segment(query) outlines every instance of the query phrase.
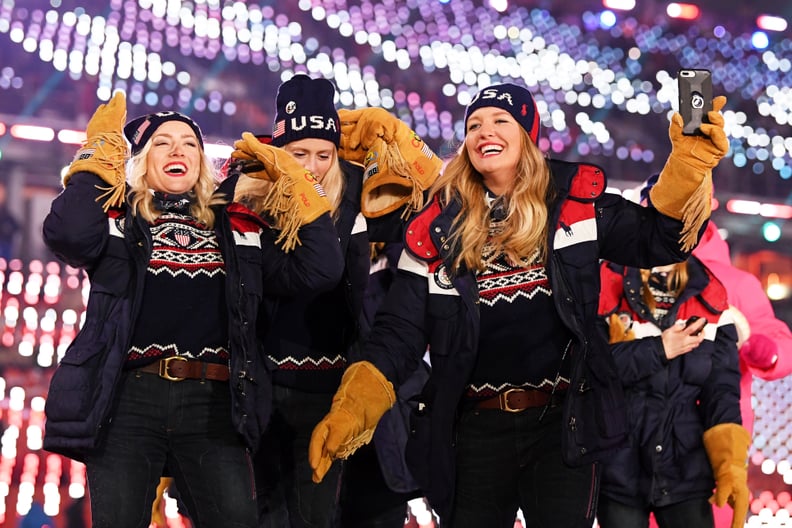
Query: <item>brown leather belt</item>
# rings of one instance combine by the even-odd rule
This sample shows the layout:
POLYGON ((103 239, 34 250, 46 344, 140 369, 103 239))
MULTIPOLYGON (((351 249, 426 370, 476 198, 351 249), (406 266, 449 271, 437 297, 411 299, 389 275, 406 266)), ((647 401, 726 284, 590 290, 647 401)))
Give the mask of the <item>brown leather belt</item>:
POLYGON ((164 379, 172 381, 181 381, 185 379, 193 379, 223 381, 227 381, 230 376, 229 367, 226 365, 216 364, 195 360, 189 360, 181 356, 171 356, 160 360, 154 363, 135 369, 135 371, 156 374, 164 379))
POLYGON ((512 388, 494 397, 477 402, 474 406, 475 409, 497 409, 509 412, 519 412, 529 408, 541 407, 547 405, 553 398, 552 393, 536 390, 529 390, 512 388))

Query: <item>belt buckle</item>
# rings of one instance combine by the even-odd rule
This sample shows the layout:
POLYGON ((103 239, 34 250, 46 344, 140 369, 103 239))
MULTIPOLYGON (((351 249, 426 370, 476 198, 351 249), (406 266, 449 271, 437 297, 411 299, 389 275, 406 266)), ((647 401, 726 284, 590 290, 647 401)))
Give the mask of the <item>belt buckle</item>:
POLYGON ((524 409, 513 408, 509 406, 508 395, 513 392, 519 392, 523 389, 511 388, 499 394, 499 401, 501 410, 514 413, 523 411, 524 409))
POLYGON ((159 370, 158 375, 162 378, 171 381, 181 381, 187 378, 182 377, 173 376, 168 373, 168 367, 171 361, 187 361, 187 358, 180 356, 171 356, 160 360, 159 365, 159 370))

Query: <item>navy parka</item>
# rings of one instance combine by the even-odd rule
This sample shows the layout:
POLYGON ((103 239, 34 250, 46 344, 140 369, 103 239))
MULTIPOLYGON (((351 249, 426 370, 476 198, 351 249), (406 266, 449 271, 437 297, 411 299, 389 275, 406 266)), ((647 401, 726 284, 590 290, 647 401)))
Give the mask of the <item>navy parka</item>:
MULTIPOLYGON (((555 194, 550 210, 548 271, 556 309, 574 337, 571 349, 572 367, 570 387, 564 403, 564 425, 561 438, 565 462, 574 465, 592 463, 622 443, 626 434, 623 393, 606 343, 597 334, 600 258, 643 267, 686 259, 678 241, 682 223, 651 208, 644 208, 615 194, 605 193, 606 179, 601 169, 591 165, 549 160, 555 194)), ((453 221, 461 209, 458 200, 444 205, 437 197, 407 225, 404 250, 399 263, 399 272, 378 315, 363 358, 373 363, 398 387, 418 365, 428 346, 432 370, 412 418, 407 454, 410 469, 441 518, 448 518, 453 503, 455 475, 454 434, 457 409, 476 360, 479 331, 478 292, 475 274, 464 270, 454 275, 448 273, 454 258, 447 243, 453 221)))
MULTIPOLYGON (((112 419, 111 407, 129 347, 133 327, 137 316, 152 245, 150 231, 144 219, 127 214, 129 209, 103 211, 98 201, 104 182, 93 174, 85 172, 73 175, 64 190, 55 199, 43 225, 44 241, 57 257, 71 266, 86 269, 91 287, 83 326, 67 350, 52 378, 46 406, 45 449, 80 460, 100 443, 104 426, 112 419)), ((254 451, 269 417, 271 406, 271 382, 262 345, 256 336, 257 321, 271 317, 278 297, 328 289, 338 282, 343 266, 334 227, 327 213, 299 231, 302 244, 288 255, 275 245, 276 233, 251 211, 238 203, 215 207, 215 230, 225 262, 229 344, 231 377, 229 381, 234 426, 249 448, 254 451)), ((231 202, 236 178, 228 178, 219 189, 231 202)), ((189 314, 174 314, 177 323, 189 324, 189 314)))
MULTIPOLYGON (((364 293, 368 286, 371 262, 370 243, 400 241, 403 233, 404 223, 400 216, 402 209, 377 218, 364 218, 360 210, 363 176, 363 167, 339 158, 345 181, 343 193, 334 221, 344 265, 340 281, 330 290, 314 296, 299 296, 281 302, 272 329, 260 331, 269 355, 278 360, 286 358, 299 358, 310 352, 323 353, 327 340, 338 345, 338 351, 346 357, 357 348, 361 333, 364 293)), ((333 369, 330 376, 323 376, 321 369, 310 369, 311 376, 301 376, 298 369, 276 369, 274 383, 310 392, 334 393, 340 382, 342 369, 333 369)))
POLYGON ((610 347, 625 390, 629 431, 628 442, 603 464, 601 489, 603 494, 618 502, 639 508, 662 507, 697 498, 708 499, 715 484, 711 466, 703 444, 703 431, 722 423, 741 423, 739 382, 740 376, 736 329, 728 309, 727 294, 723 285, 692 255, 688 261, 688 281, 684 290, 661 321, 654 322, 642 297, 640 270, 603 262, 601 273, 604 287, 600 305, 603 321, 613 313, 630 318, 635 339, 614 344, 610 347), (660 333, 680 320, 686 321, 694 315, 707 319, 702 343, 692 351, 669 361, 666 357, 660 333))

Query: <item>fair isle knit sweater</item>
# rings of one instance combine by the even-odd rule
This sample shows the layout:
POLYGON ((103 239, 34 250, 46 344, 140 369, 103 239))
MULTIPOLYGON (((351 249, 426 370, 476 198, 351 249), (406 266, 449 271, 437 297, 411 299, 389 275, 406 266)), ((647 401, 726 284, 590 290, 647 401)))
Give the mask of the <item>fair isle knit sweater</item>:
POLYGON ((264 346, 271 361, 278 366, 273 372, 274 384, 306 392, 321 393, 334 393, 338 386, 347 363, 346 351, 355 338, 357 329, 345 298, 345 281, 342 280, 334 290, 318 295, 308 295, 282 301, 279 306, 274 325, 279 331, 269 334, 264 346))
MULTIPOLYGON (((572 335, 564 326, 554 307, 551 288, 546 268, 538 257, 538 250, 530 257, 513 263, 506 254, 498 252, 487 244, 484 249, 483 258, 487 267, 477 275, 481 327, 477 360, 465 396, 471 400, 490 398, 511 388, 538 390, 549 393, 566 390, 569 384, 569 343, 572 335)), ((488 193, 487 200, 491 210, 490 236, 496 235, 503 227, 505 213, 502 202, 488 193)))
POLYGON ((478 275, 481 329, 477 361, 465 395, 469 399, 489 398, 511 388, 534 389, 545 392, 562 391, 568 387, 570 358, 567 348, 570 338, 553 305, 552 293, 544 264, 535 262, 531 263, 511 264, 504 254, 488 263, 487 269, 478 275))
POLYGON ((126 368, 138 368, 161 358, 176 355, 212 363, 227 364, 229 359, 228 349, 227 316, 224 290, 225 268, 215 232, 188 216, 184 208, 171 206, 150 226, 153 245, 141 305, 140 315, 134 326, 126 368))

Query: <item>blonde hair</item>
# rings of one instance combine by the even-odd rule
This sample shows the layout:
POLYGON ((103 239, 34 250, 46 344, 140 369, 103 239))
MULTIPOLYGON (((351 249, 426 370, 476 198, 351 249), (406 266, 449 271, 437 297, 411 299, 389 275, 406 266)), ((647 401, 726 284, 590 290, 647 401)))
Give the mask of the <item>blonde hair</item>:
POLYGON ((453 233, 448 242, 455 248, 451 253, 457 255, 453 264, 452 274, 463 265, 471 271, 482 271, 487 266, 482 257, 486 244, 494 248, 496 254, 505 253, 514 264, 538 254, 539 261, 545 262, 548 251, 548 204, 553 194, 549 167, 542 153, 525 130, 521 129, 521 149, 523 153, 518 162, 513 187, 502 197, 507 214, 502 229, 490 236, 490 210, 486 203, 482 176, 473 166, 466 148, 463 144, 429 190, 430 199, 437 194, 447 204, 457 196, 462 202, 461 212, 453 221, 453 233))
POLYGON ((244 174, 240 174, 234 190, 234 201, 239 202, 243 204, 250 209, 260 215, 265 214, 265 203, 267 197, 274 186, 272 182, 268 180, 257 178, 253 178, 244 174))
POLYGON ((341 202, 346 184, 346 179, 339 160, 337 149, 332 150, 333 161, 331 166, 320 182, 321 185, 324 190, 331 205, 331 215, 335 221, 338 215, 341 202))
MULTIPOLYGON (((666 287, 669 294, 677 299, 685 289, 689 279, 689 274, 687 261, 675 263, 669 272, 666 279, 666 287)), ((656 301, 649 285, 649 280, 652 274, 652 270, 648 269, 641 269, 642 291, 642 299, 650 311, 654 311, 656 307, 656 301)))
MULTIPOLYGON (((202 151, 199 177, 194 187, 188 193, 192 198, 191 213, 194 218, 211 229, 214 225, 215 215, 211 207, 215 205, 219 205, 228 202, 222 194, 215 194, 217 182, 217 171, 207 155, 202 151)), ((153 194, 146 178, 146 169, 147 156, 153 143, 149 140, 139 152, 131 158, 129 174, 130 203, 134 214, 140 216, 150 223, 154 222, 161 214, 153 204, 153 194)))
MULTIPOLYGON (((268 197, 274 186, 272 181, 259 178, 254 178, 241 174, 235 187, 234 200, 242 203, 259 215, 263 215, 267 209, 265 205, 268 201, 268 197)), ((320 183, 326 194, 331 206, 331 215, 335 221, 339 212, 346 182, 344 174, 340 164, 336 149, 333 149, 333 163, 320 183)))

